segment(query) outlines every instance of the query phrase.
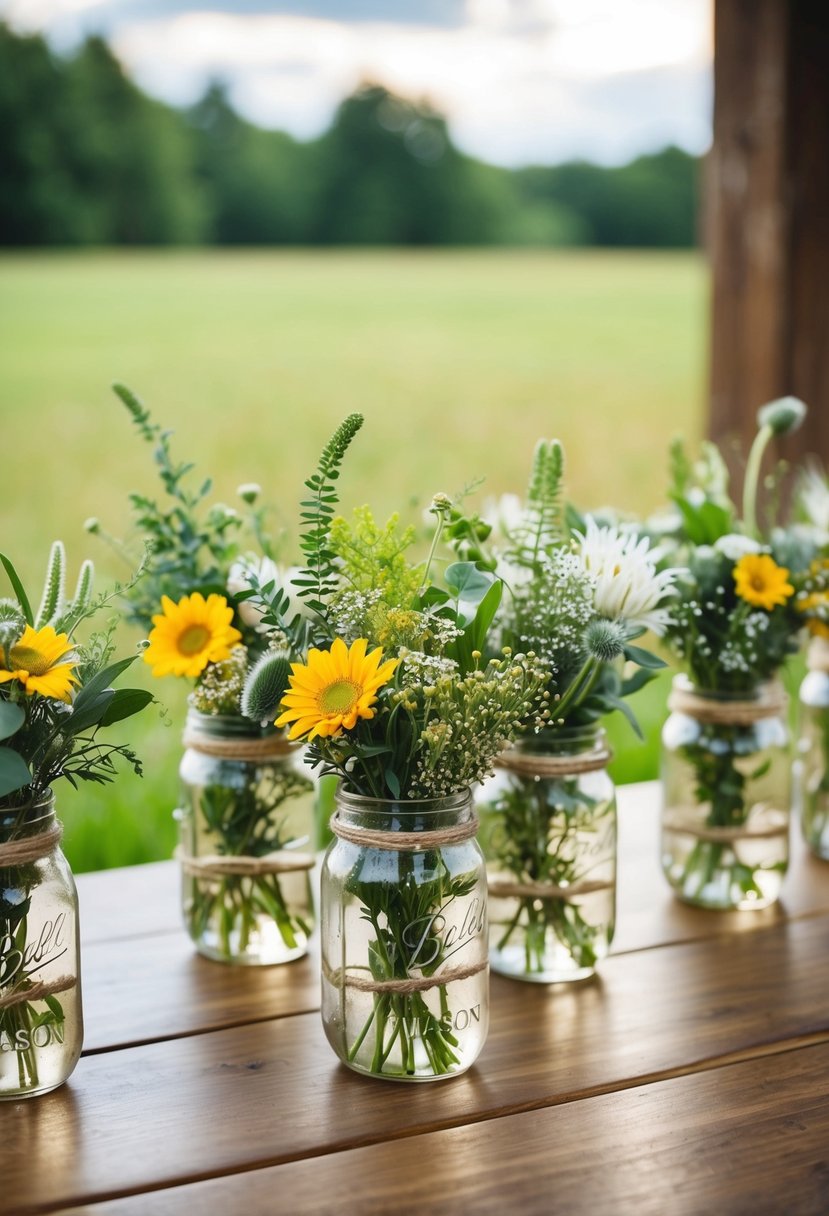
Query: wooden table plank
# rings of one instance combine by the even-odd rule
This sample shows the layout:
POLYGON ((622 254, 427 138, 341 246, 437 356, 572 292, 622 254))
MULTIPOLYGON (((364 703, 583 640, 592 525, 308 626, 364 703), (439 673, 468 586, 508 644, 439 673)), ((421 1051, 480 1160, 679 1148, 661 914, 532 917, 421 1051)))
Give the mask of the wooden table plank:
POLYGON ((405 1086, 358 1077, 339 1065, 323 1037, 318 1015, 303 1015, 93 1056, 83 1060, 67 1086, 38 1100, 0 1108, 0 1140, 4 1153, 3 1198, 14 1212, 108 1198, 152 1187, 168 1186, 520 1112, 774 1052, 795 1045, 829 1040, 829 970, 819 963, 829 954, 829 917, 818 917, 745 934, 609 958, 602 979, 580 986, 541 988, 496 978, 493 983, 493 1022, 490 1038, 475 1069, 444 1084, 405 1086))
MULTIPOLYGON (((773 924, 787 918, 829 911, 829 865, 814 858, 803 843, 798 825, 792 824, 790 871, 785 881, 781 903, 759 912, 717 913, 692 908, 675 899, 659 867, 659 783, 647 782, 619 787, 619 866, 617 931, 613 951, 617 953, 773 924)), ((81 903, 82 940, 87 943, 119 940, 163 933, 183 933, 179 904, 179 880, 177 863, 171 861, 81 875, 77 879, 81 903)))
POLYGON ((89 945, 83 952, 84 1054, 188 1035, 240 1024, 315 1011, 320 1008, 320 972, 318 942, 313 940, 308 956, 283 966, 259 968, 227 965, 204 959, 195 952, 184 932, 89 945))
POLYGON ((92 1216, 219 1216, 235 1213, 304 1216, 340 1216, 345 1203, 363 1216, 405 1211, 423 1216, 531 1214, 567 1213, 577 1216, 619 1215, 670 1216, 755 1216, 759 1213, 823 1213, 829 1210, 829 1046, 821 1045, 546 1109, 129 1198, 81 1209, 92 1216))
MULTIPOLYGON (((319 1007, 318 946, 314 940, 310 957, 280 968, 238 968, 201 959, 180 926, 177 866, 171 862, 80 877, 84 934, 83 969, 86 1023, 85 1050, 92 1052, 315 1010, 319 1007), (127 910, 134 909, 136 918, 132 933, 127 910), (108 907, 119 911, 110 917, 108 907)), ((618 931, 613 954, 761 928, 795 917, 829 910, 829 866, 809 856, 803 845, 796 845, 792 871, 787 878, 785 903, 759 912, 715 913, 683 905, 673 897, 659 870, 656 849, 658 814, 655 783, 623 787, 620 839, 618 931)))

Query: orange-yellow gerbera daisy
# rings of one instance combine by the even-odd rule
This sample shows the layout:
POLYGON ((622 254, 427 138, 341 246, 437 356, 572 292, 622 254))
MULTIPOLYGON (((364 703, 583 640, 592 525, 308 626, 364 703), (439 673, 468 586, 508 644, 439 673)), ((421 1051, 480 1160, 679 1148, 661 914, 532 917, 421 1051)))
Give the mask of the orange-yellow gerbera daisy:
POLYGON ((784 605, 787 599, 794 594, 794 587, 788 582, 789 570, 776 564, 771 556, 763 554, 750 554, 743 555, 736 564, 733 572, 736 585, 736 592, 748 604, 770 611, 775 607, 784 605))
POLYGON ((71 644, 66 633, 57 634, 52 626, 46 626, 37 631, 27 624, 22 636, 9 650, 10 667, 6 668, 4 651, 0 647, 0 683, 16 679, 23 685, 28 695, 39 693, 46 697, 67 702, 71 700, 72 683, 79 683, 74 671, 74 657, 71 644))
POLYGON ((293 664, 289 690, 282 699, 283 714, 276 720, 277 727, 292 724, 288 738, 295 739, 307 735, 309 739, 338 735, 341 731, 353 729, 359 719, 373 719, 378 689, 390 679, 400 660, 392 658, 381 664, 382 648, 377 648, 366 655, 367 639, 358 639, 348 649, 343 640, 337 638, 329 651, 310 649, 306 664, 293 664))
POLYGON ((233 610, 223 596, 211 593, 206 599, 197 592, 183 598, 176 604, 166 596, 161 597, 163 612, 153 617, 154 628, 149 635, 149 644, 142 657, 152 668, 154 676, 159 677, 171 674, 178 676, 198 677, 208 664, 223 661, 229 658, 231 649, 241 638, 240 632, 231 625, 233 610))

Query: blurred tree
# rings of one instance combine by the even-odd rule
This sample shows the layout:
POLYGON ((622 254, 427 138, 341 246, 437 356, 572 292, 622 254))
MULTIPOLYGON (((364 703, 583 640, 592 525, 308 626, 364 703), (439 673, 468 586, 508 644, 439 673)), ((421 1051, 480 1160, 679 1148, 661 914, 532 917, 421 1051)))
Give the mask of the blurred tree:
POLYGON ((147 97, 130 81, 103 39, 89 38, 72 58, 56 58, 42 38, 16 36, 0 23, 0 244, 179 244, 183 243, 473 245, 495 243, 538 245, 574 244, 683 246, 695 243, 697 161, 675 147, 612 170, 582 162, 510 172, 464 156, 452 144, 444 118, 427 104, 399 98, 380 85, 366 84, 341 104, 328 133, 305 145, 280 132, 262 130, 236 114, 224 86, 215 82, 194 107, 183 113, 147 97))
POLYGON ((585 162, 575 161, 552 167, 534 167, 518 171, 516 179, 523 200, 538 203, 553 203, 568 208, 581 218, 587 243, 611 246, 640 246, 685 247, 695 245, 697 238, 696 225, 698 160, 679 148, 669 147, 658 153, 640 157, 626 166, 607 168, 585 162))
POLYGON ((198 174, 212 201, 211 239, 220 244, 287 244, 307 242, 310 238, 318 172, 315 151, 311 145, 302 145, 281 132, 264 130, 245 121, 232 108, 224 85, 216 81, 210 86, 201 101, 187 112, 193 133, 198 174))
POLYGON ((516 199, 508 178, 460 154, 450 141, 445 120, 428 106, 397 97, 379 85, 365 85, 340 105, 330 130, 319 142, 321 174, 314 235, 322 243, 393 244, 476 244, 504 240, 516 199))

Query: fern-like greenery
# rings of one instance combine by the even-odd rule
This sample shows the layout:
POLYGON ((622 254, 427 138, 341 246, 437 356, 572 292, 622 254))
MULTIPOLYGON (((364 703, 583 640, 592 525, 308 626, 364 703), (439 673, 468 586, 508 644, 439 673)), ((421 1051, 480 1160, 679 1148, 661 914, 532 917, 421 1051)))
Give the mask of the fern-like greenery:
POLYGON ((538 441, 534 453, 523 518, 520 524, 511 532, 508 558, 513 563, 537 572, 546 553, 567 539, 562 496, 564 469, 564 450, 559 440, 542 440, 538 441))
POLYGON ((294 581, 300 595, 311 609, 327 621, 328 599, 338 586, 336 556, 331 544, 330 533, 338 498, 334 484, 339 476, 339 470, 347 450, 364 421, 362 414, 355 413, 348 416, 340 425, 324 448, 315 471, 305 483, 313 497, 302 501, 300 516, 304 530, 299 541, 307 563, 294 581))
MULTIPOLYGON (((128 598, 126 609, 127 619, 148 630, 164 594, 174 600, 196 591, 208 596, 211 592, 224 593, 228 568, 241 551, 240 536, 247 522, 263 546, 263 551, 271 555, 262 527, 261 512, 253 511, 251 521, 246 521, 237 513, 219 505, 209 506, 205 501, 212 489, 212 479, 206 478, 193 490, 187 479, 194 467, 193 462, 175 461, 170 450, 171 432, 153 421, 150 412, 135 394, 121 384, 114 384, 114 391, 129 412, 140 436, 152 446, 156 467, 165 495, 161 502, 145 494, 131 493, 129 497, 137 527, 147 540, 151 552, 146 564, 146 576, 128 598)), ((131 556, 119 542, 113 542, 120 554, 132 563, 131 556)))

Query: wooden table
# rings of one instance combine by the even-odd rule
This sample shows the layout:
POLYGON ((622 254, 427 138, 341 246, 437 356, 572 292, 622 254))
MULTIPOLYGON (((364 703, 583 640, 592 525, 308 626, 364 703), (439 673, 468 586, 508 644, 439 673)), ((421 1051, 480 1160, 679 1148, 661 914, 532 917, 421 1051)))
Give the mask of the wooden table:
POLYGON ((793 831, 793 862, 779 907, 755 913, 716 914, 685 907, 672 899, 657 867, 657 787, 643 784, 621 789, 618 938, 597 979, 577 985, 535 986, 493 977, 491 1034, 476 1066, 461 1078, 428 1085, 399 1085, 360 1077, 340 1066, 321 1034, 316 955, 278 969, 231 968, 196 956, 179 925, 176 867, 165 862, 80 878, 84 933, 83 976, 87 1026, 85 1055, 66 1087, 39 1099, 0 1106, 0 1210, 11 1214, 80 1210, 97 1216, 343 1213, 524 1213, 749 1214, 829 1213, 829 867, 809 857, 793 831))

